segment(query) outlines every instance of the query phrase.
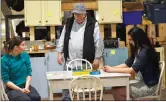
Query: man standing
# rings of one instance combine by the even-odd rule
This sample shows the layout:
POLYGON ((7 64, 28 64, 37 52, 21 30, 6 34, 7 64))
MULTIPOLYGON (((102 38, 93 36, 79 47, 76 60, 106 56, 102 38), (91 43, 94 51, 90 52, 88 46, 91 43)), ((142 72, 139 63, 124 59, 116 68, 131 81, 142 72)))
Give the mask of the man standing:
MULTIPOLYGON (((86 15, 86 9, 84 4, 77 3, 79 4, 75 4, 73 9, 72 12, 73 16, 67 20, 67 22, 62 31, 62 33, 57 46, 58 56, 57 60, 59 64, 62 64, 63 62, 63 53, 64 55, 65 64, 72 60, 77 59, 85 59, 92 63, 94 69, 99 67, 99 59, 102 57, 104 46, 102 38, 100 34, 99 27, 99 25, 95 19, 86 15)), ((64 93, 63 96, 63 100, 70 100, 70 97, 68 93, 64 93)))

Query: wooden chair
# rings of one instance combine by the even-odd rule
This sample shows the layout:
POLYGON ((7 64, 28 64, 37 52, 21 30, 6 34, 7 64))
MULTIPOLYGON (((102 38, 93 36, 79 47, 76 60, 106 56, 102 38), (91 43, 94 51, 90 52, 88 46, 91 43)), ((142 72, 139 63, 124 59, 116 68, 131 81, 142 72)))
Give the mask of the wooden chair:
POLYGON ((166 62, 162 61, 160 63, 160 74, 159 81, 157 87, 157 88, 154 94, 149 96, 141 97, 135 100, 139 100, 142 99, 140 100, 149 99, 155 99, 160 100, 161 96, 161 87, 162 83, 161 85, 162 80, 162 76, 165 68, 165 63, 166 62))
POLYGON ((2 101, 8 101, 9 100, 7 95, 5 91, 5 87, 3 82, 0 78, 0 87, 1 91, 0 92, 0 96, 2 101))
POLYGON ((67 64, 67 71, 69 71, 71 69, 76 68, 76 70, 81 69, 81 70, 84 69, 91 69, 92 71, 92 66, 90 62, 84 59, 75 59, 71 61, 67 64))
POLYGON ((74 79, 70 82, 69 87, 70 96, 72 101, 75 100, 90 100, 88 101, 93 100, 100 100, 101 102, 103 95, 103 86, 100 81, 100 78, 93 76, 80 76, 82 77, 78 77, 74 79))

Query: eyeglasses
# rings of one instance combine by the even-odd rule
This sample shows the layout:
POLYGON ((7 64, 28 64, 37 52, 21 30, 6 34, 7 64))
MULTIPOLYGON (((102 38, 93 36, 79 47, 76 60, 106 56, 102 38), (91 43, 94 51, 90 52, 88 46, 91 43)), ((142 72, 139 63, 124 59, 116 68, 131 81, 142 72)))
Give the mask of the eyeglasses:
POLYGON ((74 16, 77 17, 82 17, 84 15, 82 14, 74 13, 74 16))

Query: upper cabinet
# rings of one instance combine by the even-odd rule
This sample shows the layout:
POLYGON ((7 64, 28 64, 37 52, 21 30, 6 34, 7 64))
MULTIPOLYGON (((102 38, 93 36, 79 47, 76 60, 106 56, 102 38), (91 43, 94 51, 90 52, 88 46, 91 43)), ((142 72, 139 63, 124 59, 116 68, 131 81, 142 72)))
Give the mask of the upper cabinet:
POLYGON ((24 6, 25 14, 25 26, 52 26, 59 25, 63 24, 60 22, 62 22, 61 17, 61 0, 25 0, 24 2, 25 8, 24 6))
POLYGON ((103 24, 106 23, 122 23, 122 0, 100 0, 96 1, 98 2, 98 9, 99 23, 103 24))
POLYGON ((25 23, 25 26, 37 26, 42 25, 42 11, 41 13, 42 9, 41 11, 42 6, 42 2, 38 0, 36 1, 37 0, 32 1, 32 0, 27 1, 29 0, 25 0, 24 3, 25 6, 24 7, 25 23))
POLYGON ((45 0, 44 2, 44 6, 45 10, 44 8, 44 14, 45 24, 48 25, 61 25, 61 0, 45 0))

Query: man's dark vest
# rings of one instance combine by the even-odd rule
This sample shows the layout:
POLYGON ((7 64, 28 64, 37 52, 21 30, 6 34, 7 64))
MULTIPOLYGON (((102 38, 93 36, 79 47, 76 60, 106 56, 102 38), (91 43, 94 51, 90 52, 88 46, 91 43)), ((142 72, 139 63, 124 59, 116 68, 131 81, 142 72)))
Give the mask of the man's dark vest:
MULTIPOLYGON (((83 49, 83 59, 85 59, 92 63, 94 59, 95 55, 95 49, 94 40, 94 36, 93 38, 94 31, 96 20, 92 18, 87 16, 87 21, 84 34, 84 38, 83 49)), ((71 19, 70 17, 67 21, 66 26, 66 31, 64 41, 64 49, 63 47, 64 57, 66 61, 69 56, 68 46, 69 42, 70 36, 71 31, 74 20, 73 16, 71 19)))

